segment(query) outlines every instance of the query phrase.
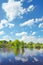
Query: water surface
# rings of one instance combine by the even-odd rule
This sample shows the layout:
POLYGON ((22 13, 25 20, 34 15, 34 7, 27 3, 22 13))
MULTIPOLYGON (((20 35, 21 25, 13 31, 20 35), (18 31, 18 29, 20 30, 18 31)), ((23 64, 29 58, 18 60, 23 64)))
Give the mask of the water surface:
POLYGON ((1 48, 0 51, 0 65, 43 65, 43 49, 30 49, 26 48, 20 49, 5 49, 1 48))

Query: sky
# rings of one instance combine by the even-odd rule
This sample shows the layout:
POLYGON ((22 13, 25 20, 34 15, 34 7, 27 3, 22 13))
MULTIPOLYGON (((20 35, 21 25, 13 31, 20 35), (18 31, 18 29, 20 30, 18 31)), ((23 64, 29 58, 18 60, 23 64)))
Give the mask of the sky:
POLYGON ((30 41, 43 43, 43 0, 0 0, 0 40, 13 40, 17 39, 22 40, 26 42, 30 42, 30 41))

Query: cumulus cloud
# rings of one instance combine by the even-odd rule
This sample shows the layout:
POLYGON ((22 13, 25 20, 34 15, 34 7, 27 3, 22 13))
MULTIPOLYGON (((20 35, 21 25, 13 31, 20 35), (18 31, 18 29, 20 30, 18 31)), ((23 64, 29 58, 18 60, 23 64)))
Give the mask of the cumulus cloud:
MULTIPOLYGON (((4 19, 0 21, 0 29, 2 29, 2 28, 7 27, 11 28, 14 27, 16 25, 12 23, 11 23, 12 20, 15 19, 16 17, 22 17, 23 14, 27 13, 27 12, 30 12, 33 11, 35 9, 35 6, 33 4, 29 6, 27 8, 25 8, 22 6, 23 4, 22 2, 23 2, 23 0, 15 1, 15 0, 8 0, 8 2, 7 3, 2 3, 2 9, 5 11, 6 14, 6 19, 4 19), (8 19, 6 20, 6 19, 8 19)), ((43 42, 43 38, 38 38, 34 36, 36 34, 36 32, 34 32, 31 34, 31 36, 29 35, 29 36, 27 36, 27 32, 16 33, 16 36, 21 36, 21 40, 24 40, 24 41, 43 42)), ((40 18, 35 18, 35 19, 34 18, 29 20, 25 21, 26 22, 20 23, 21 28, 22 26, 30 26, 30 27, 34 25, 35 23, 42 22, 43 21, 43 17, 40 18)), ((11 37, 7 35, 7 36, 4 36, 3 39, 11 39, 11 37)), ((41 23, 39 24, 39 29, 40 27, 43 28, 43 23, 41 23)), ((32 0, 28 0, 29 2, 32 2, 32 0)), ((2 33, 0 32, 0 34, 3 34, 3 32, 2 33)))
POLYGON ((0 35, 3 35, 5 32, 4 31, 0 31, 0 35))
POLYGON ((4 27, 1 23, 0 25, 0 29, 2 29, 4 27))
POLYGON ((40 23, 39 26, 39 28, 43 28, 43 23, 40 23))
POLYGON ((35 35, 36 33, 37 32, 32 32, 32 35, 35 35))
POLYGON ((7 3, 3 3, 2 5, 2 9, 6 12, 6 18, 10 21, 11 21, 17 17, 19 17, 23 15, 24 13, 29 12, 34 10, 34 5, 31 5, 27 8, 23 8, 22 3, 21 1, 8 0, 8 2, 7 3))
MULTIPOLYGON (((33 1, 31 0, 27 0, 28 3, 29 1, 29 3, 33 1)), ((26 0, 21 0, 19 1, 24 2, 26 0)))
POLYGON ((16 36, 20 36, 22 38, 18 39, 21 41, 22 40, 25 42, 30 42, 31 41, 37 43, 37 42, 42 43, 43 43, 43 38, 41 37, 37 37, 35 36, 36 32, 32 32, 31 35, 27 35, 29 34, 26 32, 22 32, 20 33, 16 33, 16 36))
POLYGON ((30 35, 29 36, 25 35, 26 36, 22 36, 20 40, 22 40, 26 42, 30 42, 31 41, 36 43, 38 43, 36 42, 43 43, 43 38, 38 37, 30 35))
POLYGON ((2 21, 1 19, 1 24, 5 24, 9 22, 5 19, 3 19, 2 21))
POLYGON ((30 19, 32 20, 25 21, 25 22, 20 24, 21 28, 23 26, 32 26, 34 23, 34 19, 30 19))
POLYGON ((11 23, 8 24, 9 28, 11 28, 15 26, 15 24, 11 23))
POLYGON ((8 22, 6 19, 4 19, 0 21, 0 29, 4 28, 8 22))
POLYGON ((0 29, 2 29, 6 27, 7 27, 11 28, 15 26, 16 25, 12 23, 11 24, 8 20, 4 19, 0 21, 0 29))
POLYGON ((6 35, 2 37, 2 40, 8 40, 6 41, 12 40, 11 36, 7 35, 6 35))
POLYGON ((24 35, 26 36, 22 36, 20 40, 22 40, 26 42, 33 41, 34 41, 35 36, 34 38, 34 36, 30 36, 24 35))
POLYGON ((43 21, 43 17, 39 18, 37 18, 36 17, 35 22, 39 22, 43 21))
POLYGON ((16 33, 16 37, 17 36, 27 35, 27 32, 23 32, 19 33, 16 33))
POLYGON ((20 2, 24 2, 24 0, 20 0, 20 2))
MULTIPOLYGON (((28 3, 29 1, 29 3, 33 1, 31 0, 27 0, 28 3)), ((21 0, 19 1, 24 2, 26 0, 21 0)))
MULTIPOLYGON (((23 26, 32 26, 36 23, 41 22, 43 21, 43 17, 39 18, 33 19, 31 19, 20 24, 21 28, 23 26)), ((42 26, 43 26, 43 25, 42 24, 42 26)))
POLYGON ((30 5, 27 9, 28 12, 33 11, 35 7, 33 6, 35 5, 30 5))

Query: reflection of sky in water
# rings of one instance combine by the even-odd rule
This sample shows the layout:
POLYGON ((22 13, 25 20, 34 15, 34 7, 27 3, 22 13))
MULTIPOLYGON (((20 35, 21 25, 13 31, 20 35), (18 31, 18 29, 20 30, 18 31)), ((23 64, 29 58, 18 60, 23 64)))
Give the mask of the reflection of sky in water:
POLYGON ((36 57, 40 56, 38 57, 43 57, 43 49, 38 50, 36 49, 31 50, 27 49, 25 49, 25 52, 20 56, 15 57, 16 60, 20 60, 24 62, 26 62, 32 59, 33 60, 37 62, 40 60, 36 57))
MULTIPOLYGON (((42 65, 43 65, 43 49, 37 50, 37 49, 30 50, 30 49, 24 49, 24 53, 23 54, 20 52, 20 54, 16 56, 16 55, 14 55, 14 53, 12 51, 8 52, 6 51, 6 52, 3 52, 2 50, 0 51, 0 65, 1 65, 1 63, 5 63, 5 64, 2 64, 2 65, 6 65, 6 63, 12 63, 14 65, 15 63, 17 63, 17 62, 22 62, 22 63, 39 63, 39 64, 42 63, 42 65)), ((8 65, 9 65, 9 64, 8 65)), ((11 64, 10 64, 11 65, 11 64)), ((17 65, 18 65, 18 64, 17 65)))

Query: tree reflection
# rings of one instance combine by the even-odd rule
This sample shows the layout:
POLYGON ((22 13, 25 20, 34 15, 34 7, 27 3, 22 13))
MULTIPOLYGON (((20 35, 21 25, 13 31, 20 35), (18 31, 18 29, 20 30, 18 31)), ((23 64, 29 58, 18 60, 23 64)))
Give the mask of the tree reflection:
POLYGON ((24 48, 19 48, 15 47, 13 50, 14 53, 17 57, 21 52, 23 55, 24 51, 24 48))

